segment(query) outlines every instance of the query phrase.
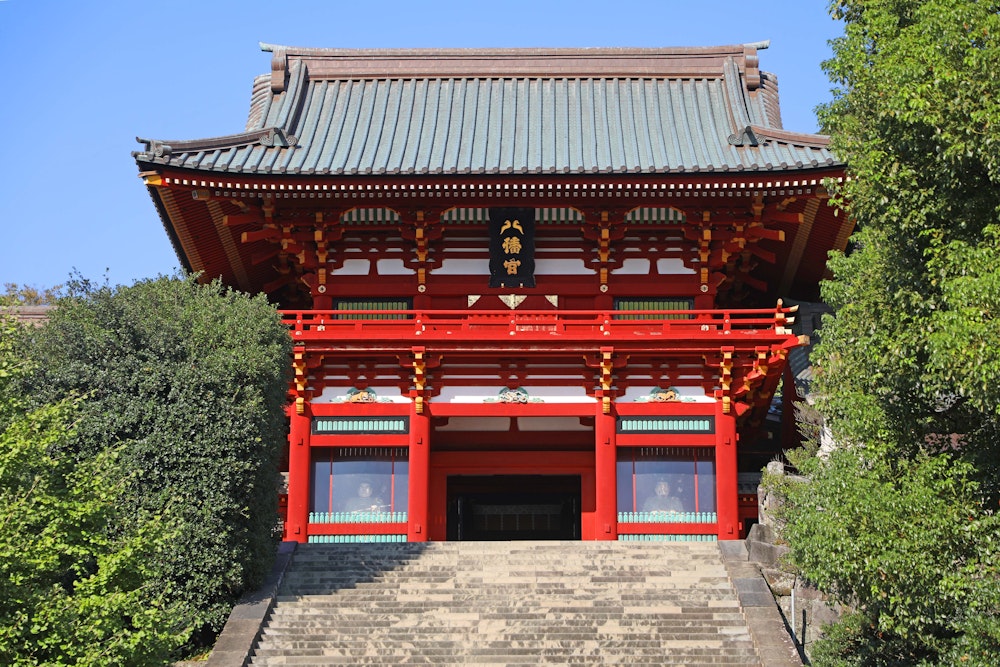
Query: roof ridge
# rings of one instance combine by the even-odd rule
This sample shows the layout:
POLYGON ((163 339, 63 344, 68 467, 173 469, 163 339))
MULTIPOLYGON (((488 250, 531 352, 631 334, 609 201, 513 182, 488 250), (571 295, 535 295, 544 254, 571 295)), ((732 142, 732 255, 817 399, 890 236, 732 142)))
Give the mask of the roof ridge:
POLYGON ((272 91, 278 93, 285 90, 292 62, 305 64, 311 80, 355 79, 525 77, 564 78, 611 78, 617 76, 632 78, 722 78, 726 60, 733 60, 750 91, 760 85, 758 50, 770 46, 766 40, 741 44, 710 47, 571 47, 354 49, 334 48, 309 48, 260 43, 261 50, 272 53, 272 91))
POLYGON ((304 47, 258 42, 262 51, 276 53, 280 52, 288 55, 325 57, 366 56, 383 54, 388 55, 435 55, 439 54, 480 56, 485 55, 515 55, 519 54, 540 55, 557 55, 584 54, 603 55, 655 54, 672 55, 699 53, 725 53, 740 52, 746 49, 761 50, 769 48, 771 40, 761 40, 743 43, 711 46, 609 47, 427 47, 381 48, 304 47))

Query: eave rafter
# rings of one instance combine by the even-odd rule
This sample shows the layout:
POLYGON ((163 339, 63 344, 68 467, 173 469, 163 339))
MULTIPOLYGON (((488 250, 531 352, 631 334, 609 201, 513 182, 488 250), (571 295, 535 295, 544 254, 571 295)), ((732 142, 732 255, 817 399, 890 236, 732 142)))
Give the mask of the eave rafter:
POLYGON ((555 207, 608 201, 612 207, 622 207, 622 196, 641 203, 643 199, 677 201, 686 199, 708 201, 718 198, 770 198, 807 197, 825 193, 824 179, 843 180, 843 169, 838 167, 744 174, 687 174, 511 175, 439 175, 395 177, 371 176, 261 176, 182 171, 163 167, 143 174, 149 187, 167 187, 197 191, 199 196, 252 201, 269 195, 278 200, 338 200, 356 206, 368 200, 394 208, 412 207, 415 201, 446 206, 487 207, 509 202, 540 207, 555 207))
MULTIPOLYGON (((287 286, 309 296, 317 309, 331 306, 324 293, 331 273, 342 266, 343 214, 354 209, 380 209, 397 218, 399 234, 411 243, 413 255, 403 260, 415 271, 417 291, 426 290, 428 275, 436 268, 432 247, 442 237, 444 212, 454 208, 484 209, 501 204, 578 211, 583 222, 580 233, 593 244, 599 289, 607 291, 610 273, 622 264, 622 238, 643 225, 628 218, 630 212, 645 209, 672 209, 682 212, 685 222, 678 223, 690 241, 696 236, 696 252, 680 259, 699 274, 703 293, 733 295, 723 303, 736 303, 747 287, 763 294, 787 285, 789 273, 766 281, 753 273, 758 264, 771 265, 762 271, 774 275, 778 261, 774 250, 761 247, 760 241, 782 244, 785 232, 777 226, 800 225, 805 216, 789 209, 826 197, 824 179, 842 180, 842 169, 835 167, 769 174, 501 175, 355 176, 285 176, 191 172, 164 167, 143 173, 149 187, 173 191, 173 198, 191 198, 213 208, 222 245, 227 248, 227 236, 233 233, 246 248, 228 263, 237 280, 244 270, 266 277, 259 287, 272 293, 287 286)), ((194 270, 209 269, 191 261, 194 270)), ((220 273, 220 267, 211 267, 210 274, 220 273)))

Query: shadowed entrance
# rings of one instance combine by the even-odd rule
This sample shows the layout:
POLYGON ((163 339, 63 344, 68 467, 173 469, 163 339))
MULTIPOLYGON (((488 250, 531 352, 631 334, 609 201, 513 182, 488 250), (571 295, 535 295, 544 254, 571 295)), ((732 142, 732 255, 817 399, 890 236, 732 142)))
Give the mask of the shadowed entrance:
POLYGON ((447 540, 452 541, 543 540, 580 540, 581 511, 581 477, 574 475, 549 476, 539 475, 492 475, 488 476, 448 476, 448 511, 447 540))

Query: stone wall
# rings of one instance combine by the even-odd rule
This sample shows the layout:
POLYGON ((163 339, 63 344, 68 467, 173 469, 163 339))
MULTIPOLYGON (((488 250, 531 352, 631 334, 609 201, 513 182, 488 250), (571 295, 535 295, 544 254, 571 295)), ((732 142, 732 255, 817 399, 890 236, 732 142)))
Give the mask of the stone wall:
MULTIPOLYGON (((784 617, 786 625, 804 656, 808 659, 811 645, 822 636, 824 627, 838 620, 843 610, 841 606, 832 602, 822 593, 800 578, 786 558, 790 550, 780 537, 780 522, 776 517, 781 503, 781 497, 762 486, 758 490, 760 522, 752 527, 746 540, 749 560, 757 565, 768 584, 784 617)), ((766 469, 769 475, 785 475, 784 466, 779 462, 771 462, 766 469)))

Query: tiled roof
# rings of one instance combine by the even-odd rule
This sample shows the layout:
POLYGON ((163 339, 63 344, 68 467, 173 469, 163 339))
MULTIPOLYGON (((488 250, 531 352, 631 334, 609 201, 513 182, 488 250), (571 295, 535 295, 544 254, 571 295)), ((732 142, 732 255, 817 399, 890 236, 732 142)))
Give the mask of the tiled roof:
POLYGON ((823 136, 788 132, 781 128, 775 77, 757 69, 759 43, 712 48, 632 49, 363 50, 306 49, 261 45, 273 54, 271 74, 255 79, 246 133, 197 141, 139 140, 147 146, 135 156, 140 162, 231 174, 384 175, 465 174, 625 174, 801 170, 838 164, 823 136))

